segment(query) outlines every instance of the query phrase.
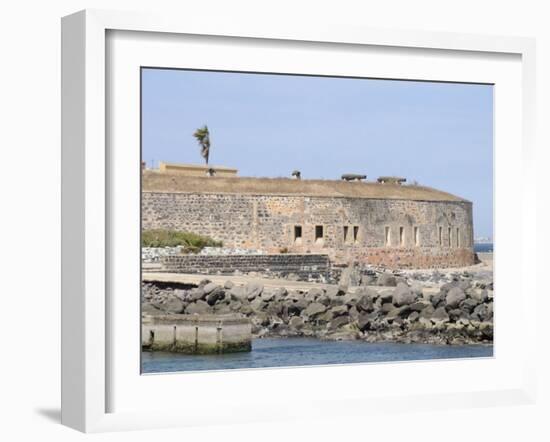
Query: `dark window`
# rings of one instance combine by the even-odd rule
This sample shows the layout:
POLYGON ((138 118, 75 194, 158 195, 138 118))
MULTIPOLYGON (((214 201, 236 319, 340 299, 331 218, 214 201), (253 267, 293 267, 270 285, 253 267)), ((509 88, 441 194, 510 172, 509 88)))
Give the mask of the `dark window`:
POLYGON ((318 240, 323 238, 323 226, 319 225, 318 225, 316 226, 315 227, 315 240, 318 240))
POLYGON ((302 238, 302 226, 294 226, 294 239, 295 241, 302 238))
POLYGON ((353 236, 354 242, 357 242, 358 238, 359 226, 354 226, 353 229, 353 236))
POLYGON ((344 242, 347 242, 348 238, 348 230, 349 230, 348 226, 344 226, 343 228, 344 238, 344 242))

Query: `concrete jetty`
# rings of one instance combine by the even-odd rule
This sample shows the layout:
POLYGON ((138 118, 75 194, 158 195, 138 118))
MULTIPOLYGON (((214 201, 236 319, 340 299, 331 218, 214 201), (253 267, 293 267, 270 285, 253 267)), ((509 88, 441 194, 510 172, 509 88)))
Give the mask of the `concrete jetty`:
POLYGON ((251 351, 251 323, 249 319, 231 315, 198 315, 172 314, 153 316, 145 314, 142 317, 142 349, 150 351, 165 351, 189 354, 216 354, 251 351))

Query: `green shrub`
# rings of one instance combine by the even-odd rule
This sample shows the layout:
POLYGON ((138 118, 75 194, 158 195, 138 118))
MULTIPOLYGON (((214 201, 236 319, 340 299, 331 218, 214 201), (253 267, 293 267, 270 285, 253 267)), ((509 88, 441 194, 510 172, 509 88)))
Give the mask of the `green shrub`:
POLYGON ((204 236, 189 232, 178 231, 174 230, 155 229, 153 230, 142 230, 141 243, 142 247, 169 247, 182 246, 187 253, 197 253, 205 247, 218 247, 222 246, 222 242, 214 240, 210 237, 204 236))

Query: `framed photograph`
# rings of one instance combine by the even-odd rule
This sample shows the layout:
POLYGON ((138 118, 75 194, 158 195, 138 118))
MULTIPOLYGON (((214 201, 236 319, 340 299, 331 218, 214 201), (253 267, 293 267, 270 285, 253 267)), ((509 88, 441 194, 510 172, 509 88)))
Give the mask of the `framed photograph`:
POLYGON ((536 294, 535 282, 525 274, 534 257, 531 229, 535 219, 534 182, 529 177, 534 155, 534 43, 531 39, 328 27, 295 28, 235 23, 215 27, 205 21, 103 11, 85 11, 63 18, 62 309, 62 422, 85 432, 256 421, 301 417, 367 414, 382 409, 389 413, 420 406, 433 409, 534 401, 534 320, 528 309, 536 294))

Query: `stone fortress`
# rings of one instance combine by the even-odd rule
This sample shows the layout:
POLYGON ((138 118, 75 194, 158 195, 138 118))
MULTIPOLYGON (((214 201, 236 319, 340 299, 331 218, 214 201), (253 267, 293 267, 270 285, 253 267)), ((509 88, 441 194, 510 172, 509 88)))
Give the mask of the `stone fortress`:
POLYGON ((362 175, 343 175, 341 180, 300 179, 299 172, 293 174, 296 178, 266 178, 238 177, 236 169, 183 165, 168 165, 163 162, 158 170, 142 169, 142 229, 173 229, 201 234, 223 242, 224 247, 262 250, 269 254, 302 254, 327 255, 331 262, 337 264, 361 263, 392 268, 444 268, 474 265, 472 207, 472 202, 445 192, 422 186, 402 184, 405 179, 393 177, 380 177, 377 182, 367 182, 362 175))

